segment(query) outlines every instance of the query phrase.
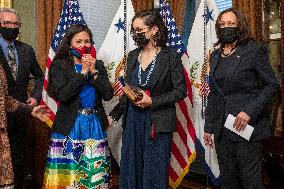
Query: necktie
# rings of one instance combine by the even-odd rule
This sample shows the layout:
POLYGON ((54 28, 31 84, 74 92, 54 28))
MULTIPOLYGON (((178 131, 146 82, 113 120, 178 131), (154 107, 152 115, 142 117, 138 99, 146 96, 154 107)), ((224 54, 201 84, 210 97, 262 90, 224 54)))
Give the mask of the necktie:
POLYGON ((14 80, 16 80, 17 72, 17 68, 15 56, 14 48, 12 44, 9 44, 8 47, 8 63, 10 67, 14 80))

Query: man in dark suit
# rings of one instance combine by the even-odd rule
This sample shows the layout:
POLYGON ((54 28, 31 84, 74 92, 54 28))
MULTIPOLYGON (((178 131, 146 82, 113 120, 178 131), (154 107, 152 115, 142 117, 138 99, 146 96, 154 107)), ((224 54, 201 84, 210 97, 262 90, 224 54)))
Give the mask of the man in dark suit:
MULTIPOLYGON (((41 98, 43 83, 43 73, 36 59, 34 51, 32 47, 17 40, 16 39, 19 33, 20 23, 18 15, 14 9, 6 8, 2 8, 0 11, 0 61, 5 71, 8 84, 8 91, 10 95, 22 102, 26 103, 30 106, 35 106, 41 98), (34 82, 35 86, 29 97, 27 91, 29 82, 30 74, 34 76, 34 82)), ((15 188, 23 188, 23 184, 25 168, 25 144, 26 132, 28 129, 28 124, 22 116, 18 114, 8 114, 8 130, 12 156, 15 178, 15 188)))

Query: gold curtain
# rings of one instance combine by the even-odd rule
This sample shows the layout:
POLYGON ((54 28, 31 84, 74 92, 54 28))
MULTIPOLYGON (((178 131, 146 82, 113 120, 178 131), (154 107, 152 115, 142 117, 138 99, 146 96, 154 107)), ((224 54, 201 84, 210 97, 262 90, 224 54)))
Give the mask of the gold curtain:
POLYGON ((135 12, 138 12, 143 10, 152 9, 153 7, 153 0, 132 0, 132 2, 135 12))
MULTIPOLYGON (((37 0, 37 21, 36 25, 37 31, 36 37, 37 45, 37 58, 42 70, 45 70, 46 62, 50 45, 51 40, 56 26, 59 19, 63 4, 64 0, 37 0)), ((29 128, 27 132, 27 138, 26 143, 28 147, 26 152, 31 155, 26 160, 28 167, 32 169, 33 179, 33 184, 40 186, 42 185, 44 170, 49 143, 51 130, 48 126, 38 120, 34 119, 29 123, 29 128)), ((33 188, 31 185, 26 188, 33 188)))
POLYGON ((249 27, 252 37, 259 41, 262 41, 263 38, 262 33, 262 0, 233 0, 233 7, 239 8, 242 12, 244 12, 246 16, 248 21, 249 27))
POLYGON ((40 65, 43 70, 45 70, 45 68, 48 52, 50 47, 50 43, 56 26, 59 20, 64 1, 65 0, 38 0, 37 3, 37 34, 37 57, 40 65))
POLYGON ((174 0, 170 0, 169 2, 172 12, 173 16, 175 19, 177 26, 179 30, 180 34, 182 34, 183 26, 184 17, 185 13, 186 4, 186 0, 178 0, 180 1, 174 0))

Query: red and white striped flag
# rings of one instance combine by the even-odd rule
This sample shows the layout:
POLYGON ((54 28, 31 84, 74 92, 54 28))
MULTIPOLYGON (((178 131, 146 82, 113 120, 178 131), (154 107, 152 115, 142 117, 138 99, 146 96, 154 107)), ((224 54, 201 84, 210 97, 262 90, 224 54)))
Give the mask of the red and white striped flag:
POLYGON ((50 66, 55 55, 57 51, 59 44, 63 37, 66 29, 71 25, 77 24, 81 24, 86 25, 86 22, 85 22, 77 0, 65 0, 64 4, 58 24, 55 30, 54 34, 49 51, 49 53, 47 59, 45 74, 44 85, 42 95, 42 99, 41 104, 46 105, 51 111, 49 118, 46 123, 50 127, 51 127, 55 117, 57 111, 58 103, 52 97, 48 96, 47 92, 48 80, 48 74, 50 66))
POLYGON ((205 77, 202 83, 199 94, 201 96, 205 95, 207 98, 210 92, 209 81, 209 76, 207 75, 205 75, 205 77))
POLYGON ((114 95, 117 96, 122 96, 124 93, 122 89, 123 86, 119 79, 117 79, 115 83, 113 89, 114 87, 114 95))
POLYGON ((177 188, 181 182, 184 176, 188 173, 190 164, 194 161, 196 156, 195 145, 195 138, 196 140, 195 130, 193 126, 193 122, 191 118, 192 112, 192 92, 191 85, 189 77, 189 58, 183 43, 170 9, 170 6, 167 0, 160 0, 160 13, 164 20, 166 26, 168 30, 168 46, 176 49, 182 55, 182 60, 187 87, 187 97, 181 101, 176 104, 177 114, 177 132, 174 133, 173 138, 171 154, 171 160, 169 170, 169 182, 172 188, 177 188))

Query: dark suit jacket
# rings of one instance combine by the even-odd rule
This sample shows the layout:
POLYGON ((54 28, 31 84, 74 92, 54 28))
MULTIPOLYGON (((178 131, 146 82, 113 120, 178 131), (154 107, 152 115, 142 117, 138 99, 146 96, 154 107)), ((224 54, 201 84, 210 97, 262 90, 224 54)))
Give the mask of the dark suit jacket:
MULTIPOLYGON (((74 122, 79 110, 80 106, 80 92, 83 88, 86 82, 86 80, 83 75, 75 72, 73 65, 73 61, 71 59, 66 61, 64 60, 55 60, 51 65, 49 73, 49 78, 48 93, 57 100, 60 102, 53 125, 52 130, 56 132, 60 133, 64 135, 68 135, 73 126, 74 122)), ((106 68, 104 66, 102 61, 97 60, 95 66, 99 73, 95 81, 93 78, 90 83, 96 90, 96 108, 101 121, 104 128, 108 127, 108 121, 102 103, 102 98, 106 101, 110 100, 113 96, 113 89, 108 79, 106 68)))
MULTIPOLYGON (((185 98, 187 94, 187 90, 186 85, 182 63, 179 54, 174 51, 167 48, 163 48, 160 53, 156 62, 151 81, 153 85, 151 89, 152 104, 151 109, 152 113, 151 116, 152 124, 154 128, 155 132, 174 132, 176 129, 176 112, 175 103, 185 98)), ((130 102, 126 96, 121 97, 119 104, 108 114, 114 119, 118 120, 124 112, 124 118, 126 117, 127 107, 130 102)), ((127 69, 125 78, 125 82, 129 83, 136 62, 140 51, 139 49, 135 49, 129 53, 127 61, 127 69)))
MULTIPOLYGON (((210 87, 210 93, 208 97, 208 105, 206 109, 205 124, 205 132, 213 134, 218 138, 224 129, 224 123, 229 113, 235 116, 242 111, 246 112, 250 118, 249 124, 254 127, 254 129, 251 140, 257 140, 265 138, 271 134, 269 108, 274 96, 279 93, 280 89, 279 85, 269 62, 268 53, 267 49, 264 45, 251 41, 246 44, 239 46, 236 52, 232 55, 235 62, 234 66, 227 70, 229 73, 230 77, 225 80, 225 88, 222 92, 214 79, 214 72, 217 66, 220 54, 217 50, 212 53, 210 64, 210 79, 209 83, 210 87)), ((233 140, 242 140, 240 137, 232 132, 229 132, 233 140)))
POLYGON ((43 73, 36 59, 35 53, 32 47, 26 44, 19 41, 15 41, 15 45, 18 55, 19 64, 16 82, 13 77, 9 66, 6 58, 3 52, 2 48, 0 48, 0 61, 2 64, 6 74, 8 85, 8 89, 9 95, 10 95, 19 100, 23 102, 24 102, 28 99, 27 89, 29 82, 29 77, 31 73, 34 77, 34 80, 35 86, 32 92, 31 97, 35 98, 39 103, 40 98, 41 99, 43 83, 43 73))

